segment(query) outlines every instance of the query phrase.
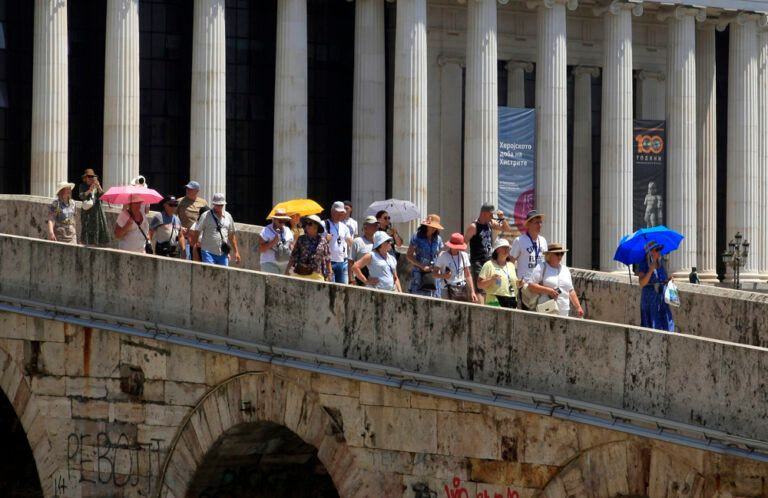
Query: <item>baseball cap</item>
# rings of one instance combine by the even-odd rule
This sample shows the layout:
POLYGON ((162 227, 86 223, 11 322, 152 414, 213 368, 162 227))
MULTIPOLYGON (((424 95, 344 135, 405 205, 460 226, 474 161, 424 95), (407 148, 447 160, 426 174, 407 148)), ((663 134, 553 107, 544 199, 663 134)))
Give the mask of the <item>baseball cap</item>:
POLYGON ((484 203, 481 207, 480 211, 483 212, 493 212, 495 209, 494 205, 490 203, 484 203))
POLYGON ((378 219, 377 221, 376 217, 371 215, 372 216, 367 216, 364 221, 364 224, 378 224, 378 219))
POLYGON ((200 190, 200 184, 196 181, 190 181, 189 183, 185 185, 185 188, 188 189, 196 190, 200 190))
POLYGON ((346 212, 345 208, 344 203, 340 201, 337 201, 333 203, 332 208, 333 211, 345 213, 346 212))
POLYGON ((212 205, 225 205, 227 204, 224 193, 215 193, 212 198, 212 205))

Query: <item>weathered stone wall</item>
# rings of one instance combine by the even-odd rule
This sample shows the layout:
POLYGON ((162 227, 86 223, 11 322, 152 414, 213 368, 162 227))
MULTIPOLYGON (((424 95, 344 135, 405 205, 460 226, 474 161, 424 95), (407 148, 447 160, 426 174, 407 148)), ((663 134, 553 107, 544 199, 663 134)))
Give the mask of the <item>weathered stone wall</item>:
MULTIPOLYGON (((681 307, 672 309, 677 332, 744 344, 764 347, 768 346, 768 294, 735 290, 727 288, 676 282, 680 291, 681 307)), ((627 274, 622 275, 591 271, 572 269, 575 288, 583 301, 589 319, 636 325, 640 324, 640 289, 637 277, 633 275, 631 285, 627 274)))
POLYGON ((213 266, 103 249, 93 249, 13 236, 0 236, 0 293, 184 327, 284 347, 389 365, 414 371, 572 398, 721 430, 768 442, 767 409, 762 363, 766 350, 678 334, 662 333, 639 328, 456 303, 213 266))
POLYGON ((650 440, 547 417, 437 397, 261 363, 172 344, 0 311, 0 392, 9 398, 21 420, 35 456, 44 496, 183 496, 204 456, 227 433, 243 424, 266 421, 285 426, 314 447, 342 497, 386 496, 509 497, 624 496, 766 496, 768 465, 650 440))

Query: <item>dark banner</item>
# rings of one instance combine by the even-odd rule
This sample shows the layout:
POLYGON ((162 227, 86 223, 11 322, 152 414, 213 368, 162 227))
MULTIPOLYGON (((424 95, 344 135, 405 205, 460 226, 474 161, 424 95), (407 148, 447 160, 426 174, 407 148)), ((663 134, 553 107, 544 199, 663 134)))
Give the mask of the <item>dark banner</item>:
POLYGON ((634 120, 634 148, 633 199, 633 230, 665 224, 666 216, 666 121, 651 120, 634 120))
POLYGON ((514 213, 515 220, 520 228, 524 222, 527 212, 534 208, 535 152, 535 131, 536 127, 535 116, 535 109, 528 109, 499 107, 498 111, 499 121, 499 135, 498 178, 499 208, 506 213, 514 213))

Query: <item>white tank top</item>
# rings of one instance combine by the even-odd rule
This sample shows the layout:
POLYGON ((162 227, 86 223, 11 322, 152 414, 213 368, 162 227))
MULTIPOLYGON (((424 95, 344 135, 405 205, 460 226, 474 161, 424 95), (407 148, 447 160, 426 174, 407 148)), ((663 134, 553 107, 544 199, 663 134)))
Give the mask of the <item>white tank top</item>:
POLYGON ((371 262, 367 266, 369 273, 369 278, 373 277, 379 280, 377 284, 367 286, 374 288, 386 290, 394 290, 394 272, 396 271, 397 263, 395 259, 391 254, 387 254, 386 259, 381 256, 377 250, 373 250, 371 254, 372 256, 371 262))

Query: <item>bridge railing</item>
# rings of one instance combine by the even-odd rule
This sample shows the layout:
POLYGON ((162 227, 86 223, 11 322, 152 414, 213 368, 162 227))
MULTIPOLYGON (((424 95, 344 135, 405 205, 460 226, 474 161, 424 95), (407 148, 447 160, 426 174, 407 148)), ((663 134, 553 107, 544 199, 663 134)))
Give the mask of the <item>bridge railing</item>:
MULTIPOLYGON (((682 308, 673 311, 678 332, 764 347, 768 347, 768 295, 707 286, 697 286, 680 283, 682 308)), ((640 311, 640 290, 635 276, 631 285, 626 274, 613 274, 584 270, 572 269, 575 287, 585 305, 587 318, 620 324, 639 325, 640 311)), ((0 195, 0 233, 46 239, 45 220, 50 199, 20 195, 0 195)), ((243 258, 242 268, 259 270, 257 247, 261 226, 238 224, 238 236, 243 258)), ((119 208, 105 208, 111 224, 119 212, 119 208)), ((405 258, 401 258, 401 277, 408 278, 405 258)))
POLYGON ((765 349, 679 334, 669 334, 633 327, 478 306, 330 284, 105 249, 93 249, 0 234, 0 294, 149 321, 271 345, 380 364, 438 376, 555 395, 722 431, 759 441, 768 441, 765 349))

